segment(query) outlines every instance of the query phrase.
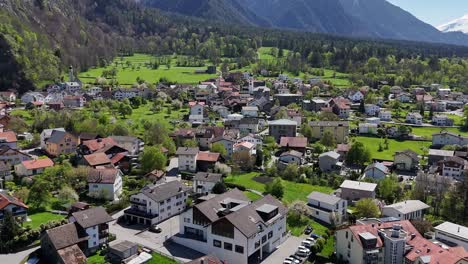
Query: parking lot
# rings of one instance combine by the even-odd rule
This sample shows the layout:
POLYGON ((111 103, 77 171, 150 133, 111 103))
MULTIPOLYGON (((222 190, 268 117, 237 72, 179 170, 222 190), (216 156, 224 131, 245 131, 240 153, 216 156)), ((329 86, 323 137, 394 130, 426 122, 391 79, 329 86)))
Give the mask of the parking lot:
POLYGON ((285 242, 278 247, 276 251, 275 250, 272 254, 262 261, 262 263, 269 264, 282 264, 286 257, 288 257, 293 254, 294 254, 298 247, 304 239, 299 237, 291 236, 285 241, 285 242))

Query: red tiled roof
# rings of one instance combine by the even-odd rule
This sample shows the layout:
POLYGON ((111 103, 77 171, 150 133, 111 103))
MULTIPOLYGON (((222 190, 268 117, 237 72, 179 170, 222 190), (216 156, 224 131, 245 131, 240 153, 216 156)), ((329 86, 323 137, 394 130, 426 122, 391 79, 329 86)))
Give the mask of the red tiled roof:
POLYGON ((94 169, 89 171, 88 182, 89 183, 113 184, 115 181, 118 174, 118 170, 114 168, 102 168, 98 169, 94 169))
POLYGON ((88 163, 91 166, 93 166, 105 164, 110 164, 111 162, 111 161, 107 156, 105 153, 94 153, 96 154, 85 155, 84 158, 88 163))
POLYGON ((254 144, 250 142, 244 141, 242 142, 241 142, 237 144, 235 144, 235 147, 239 147, 241 146, 248 149, 252 149, 254 146, 254 144))
POLYGON ((5 138, 7 143, 13 142, 17 142, 17 140, 16 133, 12 131, 8 131, 4 132, 0 132, 0 138, 5 138))
POLYGON ((218 161, 220 154, 219 153, 205 152, 199 152, 197 157, 197 161, 201 161, 214 162, 218 161))
POLYGON ((92 140, 87 140, 82 142, 83 145, 87 147, 90 151, 94 152, 107 146, 113 146, 118 144, 110 137, 106 137, 108 138, 103 138, 92 140))
POLYGON ((114 165, 120 161, 125 157, 127 156, 126 153, 118 153, 112 157, 111 160, 112 164, 114 164, 114 165))
POLYGON ((6 207, 11 204, 13 204, 17 206, 22 207, 27 209, 29 207, 15 197, 11 196, 4 192, 0 192, 0 210, 2 210, 6 207))
POLYGON ((192 107, 196 105, 200 105, 204 106, 206 104, 203 102, 196 102, 192 101, 188 103, 190 107, 192 107))
POLYGON ((45 158, 45 159, 32 160, 22 161, 22 165, 27 169, 29 170, 45 168, 54 166, 54 162, 50 159, 49 158, 45 158))
POLYGON ((301 148, 305 148, 306 147, 308 142, 307 138, 303 137, 281 137, 280 142, 280 146, 283 147, 301 148))

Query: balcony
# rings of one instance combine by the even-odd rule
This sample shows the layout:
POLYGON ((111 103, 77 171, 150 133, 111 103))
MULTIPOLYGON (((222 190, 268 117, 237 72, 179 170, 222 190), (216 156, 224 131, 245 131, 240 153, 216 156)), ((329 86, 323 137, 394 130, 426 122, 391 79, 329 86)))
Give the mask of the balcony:
POLYGON ((158 217, 158 214, 151 214, 144 211, 137 210, 132 208, 131 208, 124 211, 125 214, 133 215, 149 219, 152 219, 158 217))
POLYGON ((130 203, 133 204, 139 205, 146 206, 146 202, 136 200, 132 199, 131 198, 130 203))

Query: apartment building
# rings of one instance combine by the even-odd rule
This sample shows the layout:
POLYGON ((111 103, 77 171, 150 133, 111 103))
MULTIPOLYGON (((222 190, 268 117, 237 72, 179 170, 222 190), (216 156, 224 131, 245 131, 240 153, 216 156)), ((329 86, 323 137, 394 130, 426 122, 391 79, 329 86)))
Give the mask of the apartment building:
POLYGON ((313 121, 308 124, 311 126, 312 130, 312 137, 317 140, 322 138, 324 133, 328 131, 332 133, 335 137, 336 142, 339 144, 344 143, 346 142, 349 135, 349 122, 345 121, 313 121))
POLYGON ((346 220, 347 216, 347 201, 342 199, 339 197, 327 194, 314 191, 308 195, 308 205, 312 211, 312 217, 322 222, 332 225, 340 225, 346 220))

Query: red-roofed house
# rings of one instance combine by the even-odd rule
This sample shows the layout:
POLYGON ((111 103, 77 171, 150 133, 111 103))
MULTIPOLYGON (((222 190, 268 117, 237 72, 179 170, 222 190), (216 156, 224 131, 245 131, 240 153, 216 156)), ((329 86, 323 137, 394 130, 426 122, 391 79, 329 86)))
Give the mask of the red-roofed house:
POLYGON ((117 168, 118 168, 124 172, 126 172, 130 171, 131 165, 131 158, 126 154, 128 153, 118 153, 111 158, 111 163, 117 168))
POLYGON ((305 137, 281 137, 280 142, 280 146, 288 150, 295 150, 304 153, 308 143, 308 139, 305 137))
POLYGON ((465 263, 468 259, 468 253, 462 247, 450 248, 443 248, 422 237, 409 220, 384 222, 377 220, 369 220, 357 225, 347 227, 336 231, 336 250, 337 258, 344 262, 356 264, 363 263, 370 263, 365 260, 375 260, 375 263, 384 263, 439 264, 450 264, 465 263))
POLYGON ((17 198, 10 195, 6 192, 4 191, 0 191, 0 223, 2 222, 6 211, 8 211, 12 213, 14 218, 19 222, 23 222, 27 220, 27 212, 28 206, 27 206, 17 198))
POLYGON ((95 198, 99 198, 109 200, 111 201, 118 200, 122 192, 122 179, 123 173, 119 169, 111 168, 100 168, 96 169, 91 169, 88 176, 88 188, 89 186, 88 196, 95 198))
POLYGON ((100 138, 92 140, 87 140, 82 142, 80 148, 82 153, 85 154, 91 154, 97 151, 106 147, 117 145, 117 143, 110 137, 106 137, 108 138, 100 138))
POLYGON ((9 147, 13 149, 17 149, 17 140, 16 133, 13 131, 3 131, 3 127, 1 127, 0 130, 0 146, 2 146, 4 145, 9 147))
POLYGON ((347 99, 340 97, 332 99, 329 103, 329 108, 330 106, 333 110, 333 112, 341 118, 348 118, 350 114, 351 108, 351 102, 347 99))
POLYGON ((98 166, 108 166, 112 164, 111 160, 108 157, 105 153, 96 153, 92 154, 83 156, 83 161, 84 165, 87 165, 92 167, 95 168, 98 166))
POLYGON ((23 161, 15 166, 15 171, 17 176, 30 176, 38 174, 43 172, 46 168, 54 166, 54 162, 50 159, 48 158, 44 158, 46 159, 29 160, 23 161))
POLYGON ((250 142, 241 142, 234 145, 234 152, 243 152, 243 151, 247 152, 251 155, 255 155, 256 153, 255 144, 254 144, 250 142))
POLYGON ((197 165, 198 171, 208 171, 208 170, 213 168, 220 158, 220 154, 219 153, 207 152, 199 152, 197 156, 197 165))

